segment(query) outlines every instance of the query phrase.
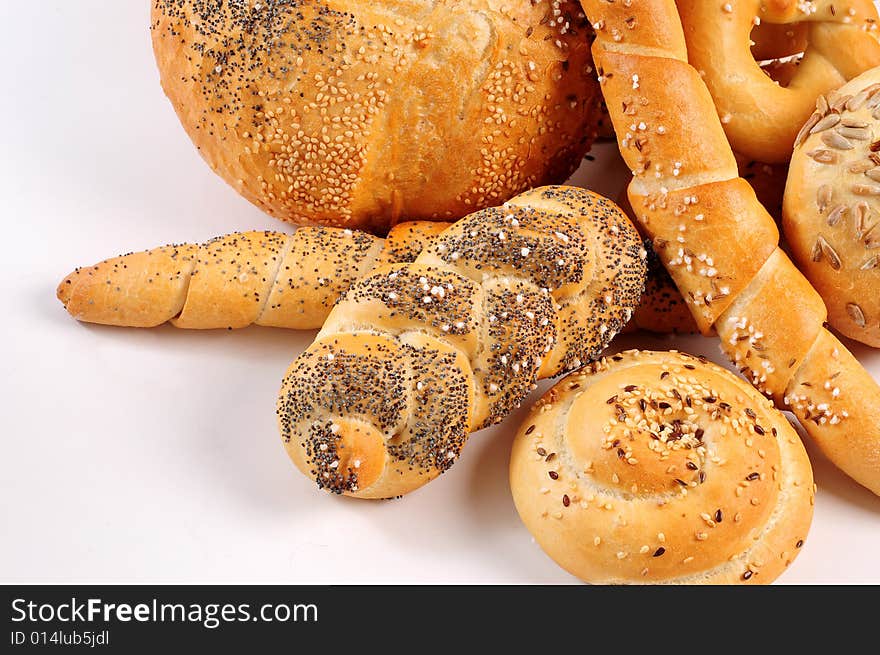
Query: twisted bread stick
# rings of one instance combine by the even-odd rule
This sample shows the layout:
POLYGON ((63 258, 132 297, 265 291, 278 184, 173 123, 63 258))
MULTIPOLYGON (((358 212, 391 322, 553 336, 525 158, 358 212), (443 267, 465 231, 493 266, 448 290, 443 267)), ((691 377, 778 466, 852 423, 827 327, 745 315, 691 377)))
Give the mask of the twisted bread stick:
POLYGON ((593 50, 604 94, 614 122, 620 149, 634 175, 628 191, 634 211, 683 295, 702 332, 717 330, 725 352, 754 385, 794 412, 810 436, 838 467, 875 493, 880 494, 880 387, 841 343, 822 326, 827 313, 820 297, 779 248, 777 228, 747 183, 738 177, 736 164, 710 96, 697 71, 687 63, 687 51, 674 0, 581 1, 598 34, 593 50))
POLYGON ((278 402, 279 427, 293 462, 322 489, 365 498, 384 498, 407 493, 436 477, 454 463, 470 432, 499 421, 529 393, 538 378, 551 376, 594 359, 632 314, 644 285, 645 253, 636 230, 615 204, 590 192, 569 187, 544 187, 522 194, 501 207, 478 211, 445 230, 410 264, 387 266, 356 282, 337 302, 313 344, 292 363, 284 380, 278 402))
POLYGON ((202 245, 188 244, 168 246, 106 260, 96 265, 77 269, 62 281, 56 294, 70 314, 80 321, 130 327, 152 327, 169 321, 181 329, 241 328, 251 324, 297 329, 319 328, 339 296, 351 283, 382 264, 412 262, 428 241, 449 224, 418 221, 397 225, 384 240, 361 232, 332 228, 302 227, 293 234, 270 232, 237 233, 215 238, 202 245))

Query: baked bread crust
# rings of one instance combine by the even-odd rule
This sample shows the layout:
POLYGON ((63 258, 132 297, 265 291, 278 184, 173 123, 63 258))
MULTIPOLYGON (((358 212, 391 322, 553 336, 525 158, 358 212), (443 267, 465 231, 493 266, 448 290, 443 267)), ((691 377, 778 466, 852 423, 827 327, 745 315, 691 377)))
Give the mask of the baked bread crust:
POLYGON ((771 582, 791 563, 804 543, 812 517, 814 486, 809 460, 799 437, 783 415, 746 382, 706 360, 675 352, 628 351, 597 362, 561 380, 535 405, 515 436, 510 463, 510 485, 519 515, 542 548, 562 567, 585 582, 619 584, 758 584, 771 582))
POLYGON ((408 493, 440 475, 457 460, 470 432, 500 421, 528 395, 539 378, 553 376, 593 360, 629 319, 642 294, 646 257, 635 228, 612 202, 586 190, 569 187, 544 187, 521 194, 501 207, 482 210, 459 221, 433 239, 412 264, 386 266, 354 283, 335 305, 312 345, 293 362, 284 379, 278 401, 279 428, 289 454, 300 470, 325 490, 365 498, 384 498, 408 493))
POLYGON ((58 284, 57 297, 76 320, 115 326, 150 328, 170 321, 175 327, 194 329, 236 329, 252 324, 292 329, 319 329, 339 296, 355 281, 382 265, 413 262, 429 241, 450 225, 442 222, 413 221, 395 225, 384 240, 365 233, 340 228, 302 227, 293 234, 266 232, 233 233, 198 244, 170 245, 108 259, 92 266, 78 268, 58 284))
POLYGON ((313 329, 320 326, 338 296, 356 279, 372 269, 383 248, 383 240, 366 234, 339 229, 303 227, 291 235, 271 231, 235 233, 215 238, 203 244, 170 245, 108 259, 92 266, 77 268, 58 285, 57 296, 71 315, 79 321, 126 327, 154 327, 170 321, 177 327, 193 329, 234 329, 253 324, 300 329, 313 329))
MULTIPOLYGON (((789 160, 797 131, 812 111, 816 97, 826 93, 870 68, 880 65, 880 42, 877 38, 878 12, 872 0, 739 0, 729 3, 700 0, 676 0, 686 39, 689 61, 700 73, 712 96, 732 148, 753 160, 780 164, 789 160), (767 24, 790 26, 794 24, 806 25, 806 40, 804 54, 788 85, 777 85, 761 68, 749 48, 750 35, 757 22, 762 28, 767 24)), ((784 39, 775 49, 784 53, 790 44, 784 39)), ((769 54, 770 48, 759 48, 759 54, 769 54)))
POLYGON ((564 182, 577 167, 595 135, 598 95, 587 39, 588 25, 578 3, 568 0, 511 3, 498 0, 384 0, 380 2, 308 0, 197 2, 193 0, 152 0, 152 40, 163 87, 190 138, 211 167, 247 199, 275 217, 298 224, 320 224, 363 229, 383 234, 399 220, 454 220, 483 207, 494 206, 533 186, 564 182))
MULTIPOLYGON (((645 238, 645 247, 648 253, 648 268, 645 291, 641 301, 625 331, 632 332, 639 329, 660 334, 672 333, 689 334, 700 332, 674 281, 654 250, 652 238, 645 238)), ((746 180, 754 190, 759 201, 776 220, 781 220, 783 194, 788 165, 770 165, 748 160, 740 155, 736 155, 740 177, 746 180)), ((624 189, 617 201, 620 207, 632 218, 633 211, 624 189)))
POLYGON ((746 182, 738 177, 735 160, 700 74, 688 64, 684 36, 673 0, 644 0, 610 4, 605 0, 582 0, 597 32, 593 53, 622 154, 634 175, 628 194, 635 213, 704 333, 716 328, 724 351, 759 389, 793 411, 816 444, 843 471, 875 493, 880 493, 880 387, 850 352, 822 327, 827 314, 821 298, 777 246, 778 233, 774 222, 746 182))
POLYGON ((880 347, 880 153, 874 151, 880 149, 880 68, 875 68, 854 79, 818 102, 816 111, 807 122, 795 147, 784 198, 784 232, 793 256, 801 270, 821 295, 828 309, 828 322, 842 334, 874 347, 880 347))

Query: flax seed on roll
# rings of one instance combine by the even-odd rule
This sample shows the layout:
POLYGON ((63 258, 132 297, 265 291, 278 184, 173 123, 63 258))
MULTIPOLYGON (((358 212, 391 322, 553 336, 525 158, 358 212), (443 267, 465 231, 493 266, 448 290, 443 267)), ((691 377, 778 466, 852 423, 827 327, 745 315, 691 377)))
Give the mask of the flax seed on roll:
POLYGON ((545 552, 570 573, 590 583, 630 583, 699 584, 770 583, 791 563, 804 543, 812 517, 814 488, 811 467, 802 443, 784 415, 744 380, 706 360, 675 352, 628 351, 596 362, 560 381, 537 403, 516 434, 510 464, 510 483, 516 507, 523 521, 545 552))
POLYGON ((315 223, 384 232, 399 220, 454 220, 479 209, 500 204, 525 189, 563 181, 575 170, 593 139, 598 119, 598 93, 587 40, 589 25, 577 1, 561 0, 501 3, 490 0, 418 0, 373 2, 308 0, 198 2, 194 0, 152 0, 152 30, 154 49, 164 89, 188 134, 212 168, 250 201, 277 218, 296 223, 315 223))

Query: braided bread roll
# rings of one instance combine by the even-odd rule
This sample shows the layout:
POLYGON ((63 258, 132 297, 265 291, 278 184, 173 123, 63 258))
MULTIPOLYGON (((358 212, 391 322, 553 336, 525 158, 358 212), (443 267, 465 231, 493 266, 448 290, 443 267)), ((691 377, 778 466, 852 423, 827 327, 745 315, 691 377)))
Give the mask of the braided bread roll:
POLYGON ((240 328, 253 324, 294 329, 315 329, 322 325, 335 301, 350 284, 383 264, 412 262, 430 240, 450 224, 419 221, 395 225, 384 240, 359 231, 336 228, 301 227, 293 234, 270 232, 233 233, 201 244, 172 245, 113 258, 90 267, 78 268, 61 282, 56 294, 72 317, 85 322, 132 327, 153 327, 169 321, 176 327, 193 329, 240 328))
POLYGON ((596 358, 615 333, 628 321, 644 287, 645 254, 636 230, 615 204, 589 191, 568 187, 544 187, 521 194, 501 207, 478 211, 445 230, 410 264, 387 266, 354 283, 335 305, 313 344, 292 363, 283 381, 278 403, 279 427, 288 452, 299 469, 327 491, 365 498, 386 498, 411 492, 446 471, 457 459, 469 433, 502 420, 532 390, 538 378, 555 375, 596 358))
POLYGON ((510 483, 517 511, 537 542, 558 564, 584 581, 596 583, 771 583, 794 559, 804 542, 812 518, 814 485, 809 460, 800 439, 785 417, 747 383, 707 360, 675 352, 629 351, 597 362, 561 380, 536 404, 515 437, 510 464, 510 483))
POLYGON ((738 176, 736 163, 709 94, 697 71, 688 64, 684 39, 674 0, 636 0, 626 3, 584 0, 582 4, 597 29, 594 52, 603 91, 614 121, 620 149, 634 175, 628 191, 632 207, 704 334, 716 329, 724 351, 755 386, 792 411, 828 458, 856 481, 880 494, 880 387, 852 355, 823 325, 827 314, 821 298, 778 247, 778 229, 770 216, 757 200, 753 189, 738 176))

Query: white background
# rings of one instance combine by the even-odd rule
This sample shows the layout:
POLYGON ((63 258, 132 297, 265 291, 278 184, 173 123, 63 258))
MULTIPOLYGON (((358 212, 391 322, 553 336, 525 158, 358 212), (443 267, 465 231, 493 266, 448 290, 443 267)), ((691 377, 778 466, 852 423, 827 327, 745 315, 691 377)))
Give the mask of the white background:
MULTIPOLYGON (((148 0, 0 2, 0 81, 0 210, 6 242, 1 259, 0 294, 7 312, 0 323, 2 426, 0 457, 0 582, 401 583, 566 583, 575 581, 541 553, 519 521, 509 495, 506 476, 509 442, 525 410, 498 427, 474 435, 457 465, 446 476, 400 501, 369 502, 337 498, 317 491, 289 462, 276 431, 273 405, 284 369, 314 334, 259 328, 209 334, 164 328, 140 331, 81 325, 69 318, 53 295, 57 283, 75 266, 171 241, 200 241, 235 229, 288 229, 251 206, 210 172, 188 140, 161 92, 149 42, 148 0)), ((779 581, 790 583, 880 583, 880 499, 849 481, 816 455, 814 459, 819 490, 812 531, 802 554, 779 581)), ((615 347, 683 348, 722 361, 715 340, 636 337, 616 341, 615 347)), ((619 162, 609 166, 584 165, 575 180, 616 198, 626 176, 619 162)), ((880 353, 856 346, 855 352, 875 375, 880 377, 880 353)), ((593 151, 607 162, 617 162, 613 145, 593 151)))

